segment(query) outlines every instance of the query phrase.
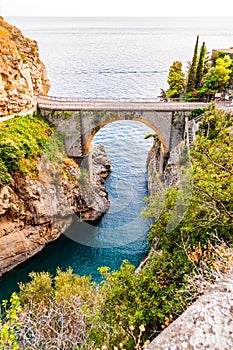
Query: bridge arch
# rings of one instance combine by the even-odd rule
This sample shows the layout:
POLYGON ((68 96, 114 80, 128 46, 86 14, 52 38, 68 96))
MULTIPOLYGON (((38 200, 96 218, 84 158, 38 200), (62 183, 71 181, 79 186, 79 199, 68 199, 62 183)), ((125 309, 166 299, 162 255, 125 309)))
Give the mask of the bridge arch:
POLYGON ((184 136, 184 120, 185 114, 197 108, 206 107, 207 103, 199 102, 153 102, 147 101, 143 102, 117 101, 83 101, 45 96, 38 96, 36 100, 42 114, 48 118, 56 127, 56 129, 64 134, 64 138, 65 148, 68 156, 77 158, 81 158, 85 156, 90 148, 91 141, 96 132, 105 125, 117 120, 134 120, 139 121, 151 127, 160 138, 164 154, 178 145, 184 136))
POLYGON ((91 133, 85 143, 84 148, 84 155, 88 155, 90 151, 92 140, 95 135, 100 129, 109 124, 115 122, 122 120, 126 120, 124 121, 130 120, 143 123, 144 124, 150 127, 156 134, 159 138, 161 142, 161 147, 164 154, 168 153, 168 146, 164 137, 161 131, 153 124, 149 121, 142 118, 137 117, 125 118, 126 117, 120 115, 118 118, 113 118, 109 120, 103 122, 91 131, 91 133))
POLYGON ((160 112, 153 110, 127 110, 115 110, 99 109, 101 108, 95 110, 89 109, 75 111, 77 110, 49 110, 43 109, 42 114, 48 118, 55 126, 57 130, 63 134, 66 152, 69 157, 79 158, 86 157, 90 150, 91 142, 94 136, 102 127, 115 121, 124 120, 131 120, 143 123, 151 128, 160 139, 162 152, 165 154, 177 145, 181 141, 183 134, 184 114, 175 114, 172 112, 160 112))

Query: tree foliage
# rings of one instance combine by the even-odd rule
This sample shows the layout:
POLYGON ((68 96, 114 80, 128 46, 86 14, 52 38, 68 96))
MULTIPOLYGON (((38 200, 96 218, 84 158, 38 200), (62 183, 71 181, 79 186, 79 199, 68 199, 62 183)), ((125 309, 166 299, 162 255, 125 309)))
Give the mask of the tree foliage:
POLYGON ((191 92, 195 89, 196 81, 197 66, 198 58, 198 48, 199 34, 197 37, 193 55, 192 62, 189 69, 187 81, 186 90, 187 93, 191 92))
POLYGON ((174 62, 169 71, 168 80, 169 88, 166 93, 163 89, 160 96, 161 100, 166 101, 167 97, 181 97, 183 91, 185 90, 184 99, 200 98, 209 99, 214 97, 215 91, 224 92, 231 88, 233 84, 233 59, 223 51, 214 52, 210 58, 206 56, 207 50, 204 41, 201 47, 200 52, 198 52, 198 48, 199 36, 197 36, 192 61, 188 63, 188 70, 187 77, 184 79, 181 67, 181 62, 177 61, 174 62))
POLYGON ((231 67, 232 63, 232 61, 228 54, 223 57, 223 58, 220 57, 216 59, 216 63, 215 66, 211 67, 208 71, 204 78, 204 87, 209 90, 214 91, 226 91, 229 86, 230 79, 232 71, 231 67))
POLYGON ((170 98, 178 98, 183 90, 184 88, 184 74, 182 71, 182 62, 178 61, 174 61, 169 70, 168 80, 169 88, 167 92, 167 96, 170 98))
POLYGON ((206 53, 206 47, 204 41, 200 50, 199 60, 198 61, 196 75, 195 88, 197 89, 201 87, 202 85, 202 81, 204 74, 205 59, 206 53))
MULTIPOLYGON (((210 107, 205 113, 205 118, 201 125, 199 134, 194 144, 194 147, 191 153, 191 158, 193 166, 193 192, 190 201, 189 207, 181 224, 174 230, 170 233, 166 232, 166 227, 175 204, 178 193, 178 188, 174 187, 167 190, 167 196, 164 208, 150 233, 150 242, 153 243, 156 236, 156 238, 159 249, 167 249, 171 252, 180 244, 184 241, 189 241, 189 244, 193 245, 199 242, 205 243, 208 239, 212 239, 216 235, 220 238, 232 241, 232 202, 231 197, 233 180, 232 147, 233 136, 232 138, 233 116, 229 113, 225 113, 220 110, 215 110, 210 107)), ((154 206, 156 206, 156 200, 152 199, 148 207, 148 215, 153 215, 154 206)))

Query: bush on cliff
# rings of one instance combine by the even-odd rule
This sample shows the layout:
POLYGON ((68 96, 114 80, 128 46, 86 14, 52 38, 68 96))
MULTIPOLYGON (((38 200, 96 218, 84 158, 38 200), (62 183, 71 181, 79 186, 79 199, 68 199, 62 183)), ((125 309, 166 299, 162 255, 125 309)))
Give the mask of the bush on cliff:
POLYGON ((1 158, 0 159, 0 187, 5 185, 11 181, 11 177, 8 172, 8 170, 5 164, 1 158))
MULTIPOLYGON (((232 148, 233 134, 233 115, 219 110, 210 109, 205 112, 205 117, 203 122, 191 153, 191 157, 193 168, 193 191, 189 201, 189 207, 180 225, 170 232, 165 230, 175 204, 174 199, 178 192, 175 188, 167 190, 167 197, 164 209, 161 213, 159 218, 153 226, 149 235, 149 239, 151 243, 156 239, 158 249, 168 249, 171 253, 185 243, 193 246, 199 242, 205 243, 209 240, 215 240, 215 236, 230 242, 233 241, 232 233, 233 229, 232 219, 233 219, 232 211, 233 207, 232 202, 233 176, 232 148)), ((148 205, 148 215, 153 215, 150 209, 152 204, 148 205)))
POLYGON ((49 136, 53 133, 53 128, 49 122, 38 114, 36 113, 33 115, 28 115, 24 117, 19 116, 5 122, 1 123, 0 134, 0 187, 10 182, 12 176, 17 172, 35 177, 37 174, 37 168, 38 158, 42 153, 48 141, 49 136))

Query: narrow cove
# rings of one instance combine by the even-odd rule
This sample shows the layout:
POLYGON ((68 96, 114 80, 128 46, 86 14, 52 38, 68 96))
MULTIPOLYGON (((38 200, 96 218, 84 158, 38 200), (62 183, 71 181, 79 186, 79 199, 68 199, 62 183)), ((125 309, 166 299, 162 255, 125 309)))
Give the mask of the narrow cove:
POLYGON ((0 299, 8 298, 13 291, 17 290, 17 283, 21 281, 27 281, 30 271, 50 271, 53 275, 58 267, 64 270, 70 266, 75 273, 82 275, 91 275, 94 281, 100 282, 101 277, 97 269, 101 266, 108 266, 112 269, 118 269, 125 258, 137 266, 147 253, 148 249, 147 242, 147 234, 151 223, 142 219, 140 214, 144 204, 142 200, 147 194, 147 171, 146 164, 148 152, 152 145, 152 139, 144 140, 145 134, 151 132, 150 128, 138 122, 130 121, 118 121, 110 124, 101 129, 95 136, 93 142, 104 145, 112 165, 112 170, 105 184, 111 203, 110 209, 98 223, 92 224, 86 224, 74 222, 68 230, 56 241, 46 246, 44 250, 32 259, 12 271, 0 280, 0 299), (89 239, 87 244, 78 238, 74 240, 69 238, 81 233, 81 237, 84 231, 89 233, 89 239))

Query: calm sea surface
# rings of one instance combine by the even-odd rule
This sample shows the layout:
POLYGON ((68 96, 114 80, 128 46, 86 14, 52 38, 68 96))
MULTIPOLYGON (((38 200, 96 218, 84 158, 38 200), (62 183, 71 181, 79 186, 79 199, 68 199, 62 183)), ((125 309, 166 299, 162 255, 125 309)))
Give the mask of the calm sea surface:
MULTIPOLYGON (((16 18, 5 18, 20 28, 25 36, 38 41, 41 57, 47 68, 47 72, 52 84, 49 94, 59 96, 81 98, 121 100, 153 100, 158 97, 161 88, 167 89, 166 79, 170 65, 176 60, 182 61, 184 70, 191 59, 197 34, 200 36, 200 46, 204 40, 210 53, 214 48, 228 48, 233 46, 233 18, 81 18, 16 18)), ((46 247, 43 252, 10 273, 0 281, 0 298, 8 297, 11 292, 17 289, 17 282, 27 280, 28 273, 32 270, 48 270, 54 273, 57 267, 65 268, 71 265, 75 273, 92 275, 94 280, 99 281, 100 277, 96 267, 108 265, 113 269, 118 269, 123 259, 127 259, 137 266, 148 251, 146 238, 150 223, 141 219, 140 214, 143 204, 142 200, 147 194, 146 158, 151 145, 151 140, 144 140, 144 135, 150 131, 149 127, 136 122, 123 121, 110 124, 99 131, 94 138, 94 143, 104 144, 112 164, 112 171, 106 183, 112 207, 98 224, 90 226, 92 240, 87 245, 78 243, 68 238, 83 228, 75 223, 60 239, 46 247)))
POLYGON ((50 94, 54 95, 91 98, 100 98, 115 99, 124 98, 136 100, 142 98, 155 99, 159 94, 161 88, 166 88, 167 73, 171 64, 176 60, 182 60, 184 70, 186 70, 187 62, 191 60, 197 33, 200 37, 200 45, 204 40, 210 53, 214 48, 228 48, 233 46, 233 18, 129 18, 48 18, 9 18, 10 22, 18 26, 26 36, 38 41, 42 59, 46 65, 48 73, 52 83, 50 94))

